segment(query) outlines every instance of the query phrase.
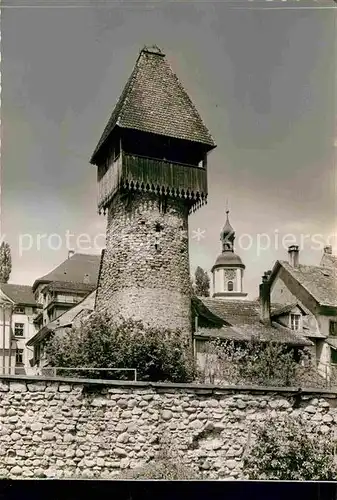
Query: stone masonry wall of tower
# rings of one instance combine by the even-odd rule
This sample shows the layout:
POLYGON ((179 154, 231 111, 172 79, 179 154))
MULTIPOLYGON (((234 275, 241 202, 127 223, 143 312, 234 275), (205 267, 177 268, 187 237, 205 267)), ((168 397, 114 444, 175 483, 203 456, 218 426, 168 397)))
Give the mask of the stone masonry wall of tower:
POLYGON ((168 200, 165 213, 160 209, 157 196, 149 193, 132 193, 128 204, 119 192, 112 201, 108 209, 106 248, 103 260, 97 296, 96 307, 98 311, 106 311, 116 319, 120 313, 126 318, 130 317, 159 328, 181 329, 188 337, 191 331, 191 306, 188 238, 188 212, 183 200, 179 199, 168 200))

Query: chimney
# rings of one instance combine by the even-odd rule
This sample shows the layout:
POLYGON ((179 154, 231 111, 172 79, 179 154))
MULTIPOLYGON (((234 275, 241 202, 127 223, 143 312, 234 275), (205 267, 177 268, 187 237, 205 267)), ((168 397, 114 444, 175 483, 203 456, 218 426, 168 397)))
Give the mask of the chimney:
POLYGON ((68 253, 68 259, 70 259, 75 253, 75 251, 73 250, 69 250, 68 253))
POLYGON ((332 247, 330 244, 329 246, 325 246, 324 249, 324 254, 327 254, 332 255, 332 247))
POLYGON ((270 289, 269 278, 272 271, 269 271, 264 273, 262 277, 262 282, 259 288, 260 296, 259 294, 260 304, 260 318, 262 322, 267 326, 271 325, 270 310, 270 289))
POLYGON ((299 266, 299 247, 296 245, 290 245, 288 249, 289 263, 291 266, 295 268, 299 266))

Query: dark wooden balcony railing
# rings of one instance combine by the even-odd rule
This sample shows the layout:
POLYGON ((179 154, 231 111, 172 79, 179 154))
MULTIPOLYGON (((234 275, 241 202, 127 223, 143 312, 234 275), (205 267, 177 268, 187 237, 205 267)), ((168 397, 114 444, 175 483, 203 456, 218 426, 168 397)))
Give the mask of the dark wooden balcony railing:
POLYGON ((117 158, 110 166, 99 182, 98 205, 99 209, 104 208, 112 198, 121 184, 125 187, 130 187, 137 184, 145 189, 149 186, 150 190, 163 190, 168 191, 172 194, 180 196, 187 193, 192 201, 207 197, 207 171, 202 167, 191 165, 181 164, 165 160, 131 155, 123 153, 123 155, 117 158))

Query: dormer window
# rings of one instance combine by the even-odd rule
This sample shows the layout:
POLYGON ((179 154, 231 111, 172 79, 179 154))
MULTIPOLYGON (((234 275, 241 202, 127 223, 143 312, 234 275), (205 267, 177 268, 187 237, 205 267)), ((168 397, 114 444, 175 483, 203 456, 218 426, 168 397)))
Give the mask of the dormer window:
POLYGON ((228 291, 230 291, 230 292, 234 290, 234 285, 233 281, 228 281, 227 286, 228 291))
POLYGON ((14 313, 17 314, 25 314, 25 308, 20 306, 21 307, 17 307, 14 309, 14 313))
POLYGON ((295 331, 299 331, 301 326, 301 315, 299 314, 291 314, 290 317, 290 323, 291 329, 295 331))

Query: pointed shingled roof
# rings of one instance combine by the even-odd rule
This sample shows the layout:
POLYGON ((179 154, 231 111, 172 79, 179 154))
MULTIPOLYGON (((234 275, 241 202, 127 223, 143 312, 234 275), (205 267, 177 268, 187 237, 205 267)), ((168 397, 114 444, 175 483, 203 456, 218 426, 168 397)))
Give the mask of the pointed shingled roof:
POLYGON ((90 161, 94 165, 99 151, 115 127, 137 130, 141 131, 204 144, 210 150, 217 146, 188 95, 169 65, 163 53, 156 47, 144 47, 140 53, 132 73, 119 99, 90 161))
POLYGON ((229 211, 227 208, 226 213, 226 220, 225 224, 221 233, 220 239, 223 240, 227 238, 230 242, 231 240, 235 234, 234 230, 229 221, 229 211))

